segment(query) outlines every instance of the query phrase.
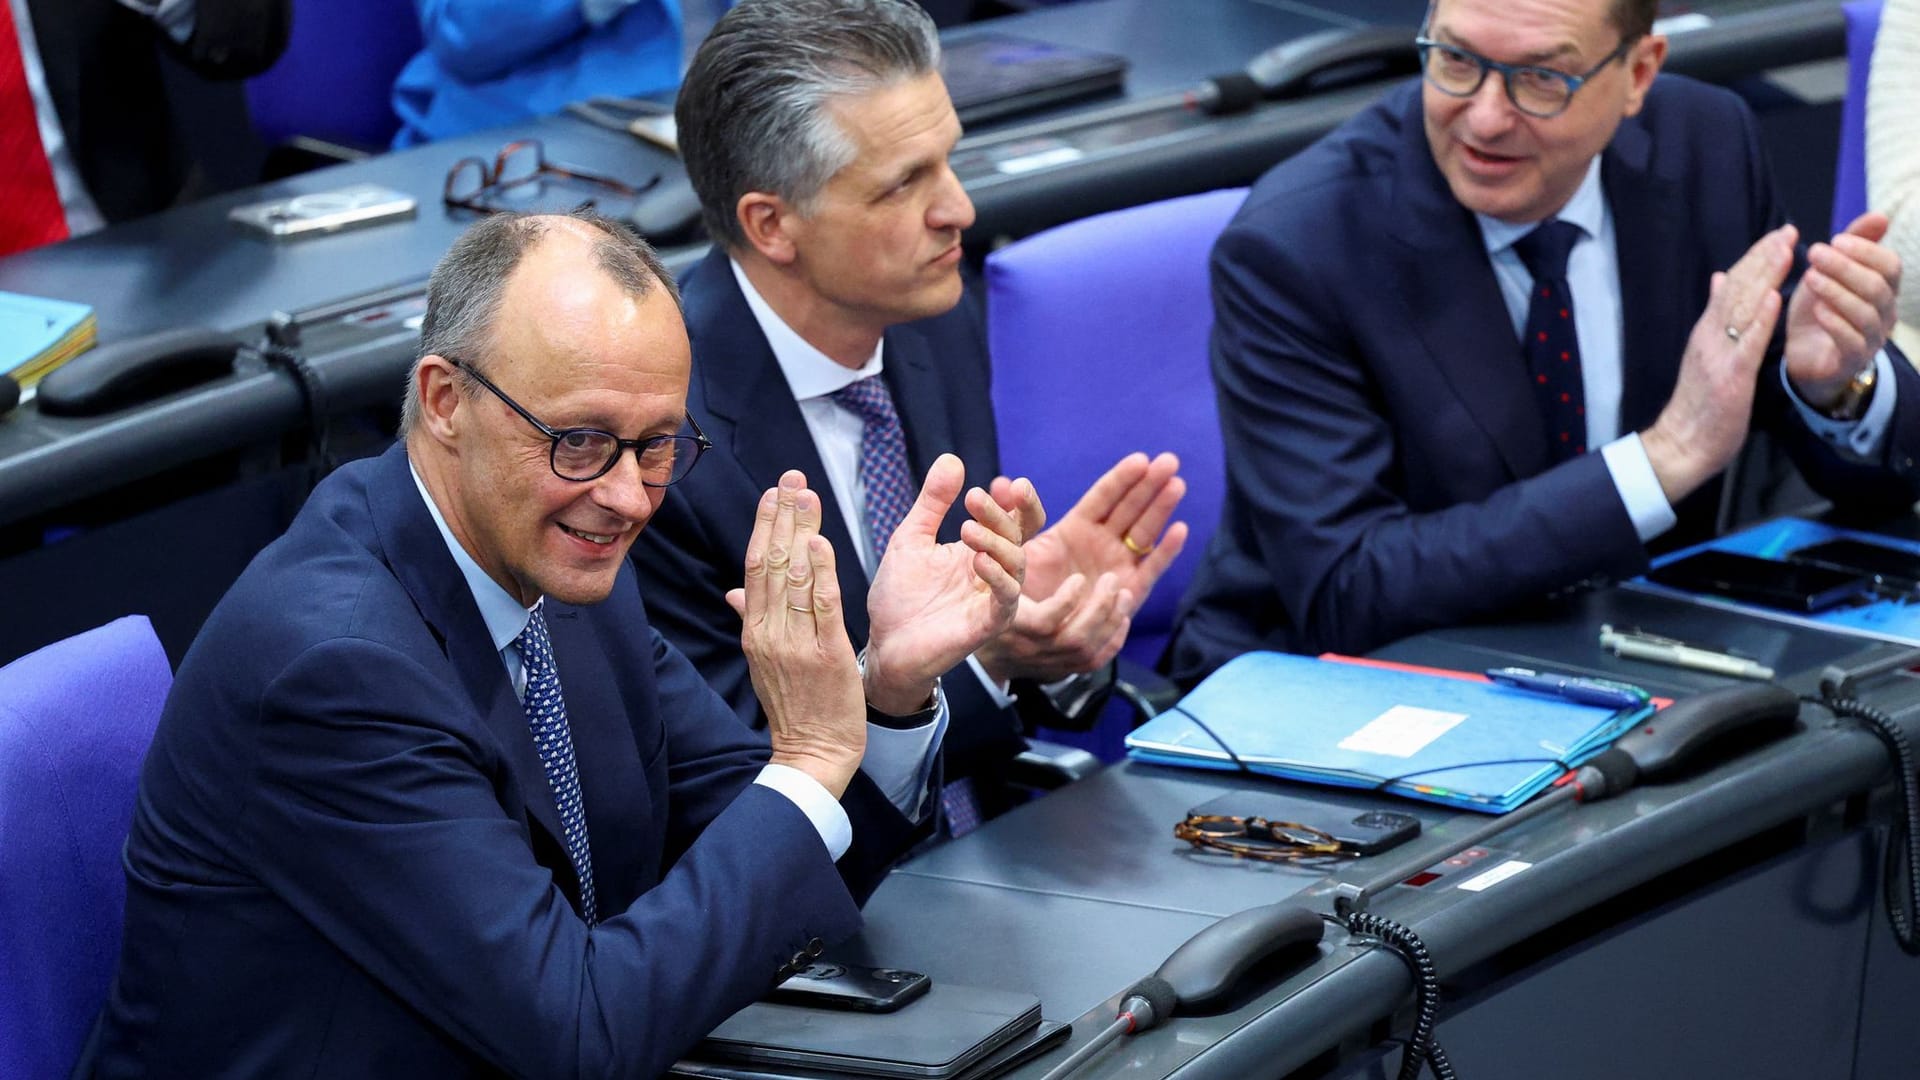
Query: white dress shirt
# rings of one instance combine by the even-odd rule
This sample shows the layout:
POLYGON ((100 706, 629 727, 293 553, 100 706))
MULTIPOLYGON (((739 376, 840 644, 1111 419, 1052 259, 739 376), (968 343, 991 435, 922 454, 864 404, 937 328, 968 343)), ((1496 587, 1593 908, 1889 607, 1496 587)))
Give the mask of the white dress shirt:
MULTIPOLYGON (((1624 382, 1624 335, 1618 254, 1614 222, 1601 185, 1599 157, 1594 158, 1579 188, 1555 217, 1580 227, 1583 234, 1569 253, 1567 268, 1585 399, 1587 446, 1597 446, 1641 540, 1649 541, 1673 527, 1678 519, 1664 494, 1638 433, 1620 433, 1620 411, 1624 382)), ((1844 454, 1866 462, 1881 454, 1896 395, 1893 373, 1884 350, 1875 358, 1876 388, 1866 413, 1854 422, 1841 422, 1825 417, 1804 403, 1780 370, 1789 395, 1812 431, 1844 454)), ((1483 215, 1476 215, 1500 290, 1512 321, 1516 342, 1524 331, 1533 280, 1513 245, 1538 223, 1512 224, 1483 215)))

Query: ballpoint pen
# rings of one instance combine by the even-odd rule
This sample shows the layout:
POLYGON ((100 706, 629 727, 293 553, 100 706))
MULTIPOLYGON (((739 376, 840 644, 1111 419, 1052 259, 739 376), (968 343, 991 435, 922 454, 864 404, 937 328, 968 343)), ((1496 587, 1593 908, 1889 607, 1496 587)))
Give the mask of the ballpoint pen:
POLYGON ((1688 644, 1679 640, 1639 631, 1617 632, 1609 625, 1602 625, 1599 639, 1600 645, 1617 656, 1643 660, 1733 677, 1765 681, 1774 678, 1774 669, 1753 660, 1688 644))
POLYGON ((1570 675, 1538 671, 1517 667, 1486 669, 1487 678, 1498 684, 1565 699, 1578 703, 1619 709, 1640 707, 1648 701, 1645 693, 1634 687, 1570 675))

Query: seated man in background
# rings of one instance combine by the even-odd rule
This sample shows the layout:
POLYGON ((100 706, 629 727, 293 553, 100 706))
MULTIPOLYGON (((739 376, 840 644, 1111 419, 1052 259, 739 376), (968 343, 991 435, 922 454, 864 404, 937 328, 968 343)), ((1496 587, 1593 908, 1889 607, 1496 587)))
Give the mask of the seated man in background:
POLYGON ((495 216, 465 233, 434 272, 399 443, 381 457, 349 464, 319 486, 286 535, 256 559, 213 613, 184 660, 147 758, 125 858, 129 885, 120 967, 82 1076, 658 1076, 705 1032, 858 926, 857 903, 929 816, 932 757, 946 715, 938 675, 1012 620, 1024 564, 1017 521, 979 489, 964 543, 934 539, 964 471, 951 457, 937 462, 883 567, 889 602, 917 618, 875 627, 863 676, 843 626, 834 551, 819 532, 821 499, 792 471, 758 499, 742 588, 729 597, 770 723, 766 736, 742 726, 680 653, 650 629, 626 554, 665 492, 695 468, 705 443, 684 412, 690 355, 674 289, 651 250, 605 218, 495 216))
POLYGON ((1920 385, 1909 365, 1883 354, 1899 277, 1899 261, 1879 243, 1887 219, 1868 213, 1830 243, 1814 244, 1784 314, 1784 340, 1773 337, 1796 237, 1772 188, 1754 117, 1732 93, 1659 73, 1667 41, 1651 32, 1655 0, 1436 0, 1421 42, 1425 81, 1401 89, 1263 177, 1213 250, 1213 358, 1230 478, 1222 526, 1185 602, 1169 658, 1175 678, 1191 682, 1247 649, 1360 652, 1424 629, 1498 612, 1596 577, 1627 578, 1647 568, 1649 545, 1681 545, 1710 536, 1720 501, 1719 477, 1756 423, 1781 440, 1820 492, 1890 511, 1913 503, 1920 442, 1920 385))
POLYGON ((601 95, 633 97, 672 89, 682 62, 681 10, 679 0, 416 0, 425 46, 396 77, 393 106, 402 123, 392 145, 400 148, 560 111, 569 103, 601 95))
POLYGON ((266 71, 285 50, 291 25, 291 0, 25 0, 0 7, 0 144, 15 148, 0 164, 0 256, 34 247, 158 211, 186 199, 212 194, 172 114, 159 55, 163 49, 197 74, 213 79, 240 79, 266 71))
MULTIPOLYGON (((836 543, 851 635, 857 644, 884 614, 878 587, 891 534, 907 501, 905 481, 941 453, 957 453, 976 484, 994 477, 999 467, 983 327, 962 298, 960 234, 974 219, 971 205, 947 161, 961 130, 938 72, 938 38, 925 12, 900 0, 744 0, 719 21, 690 65, 676 111, 682 154, 716 248, 684 283, 696 367, 688 409, 716 444, 709 467, 669 499, 635 553, 654 619, 744 718, 757 719, 761 708, 733 633, 715 600, 735 585, 753 520, 737 502, 789 467, 821 480, 824 533, 836 543)), ((970 777, 995 773, 1025 746, 1014 705, 1050 720, 1096 706, 1086 673, 1103 674, 1125 639, 1131 614, 1184 543, 1185 525, 1167 523, 1185 490, 1172 454, 1121 460, 1060 522, 1029 540, 1027 587, 1012 629, 989 639, 945 684, 955 709, 945 761, 950 832, 964 832, 980 815, 970 777)), ((1033 533, 1044 519, 1031 483, 996 479, 992 491, 1033 533)))

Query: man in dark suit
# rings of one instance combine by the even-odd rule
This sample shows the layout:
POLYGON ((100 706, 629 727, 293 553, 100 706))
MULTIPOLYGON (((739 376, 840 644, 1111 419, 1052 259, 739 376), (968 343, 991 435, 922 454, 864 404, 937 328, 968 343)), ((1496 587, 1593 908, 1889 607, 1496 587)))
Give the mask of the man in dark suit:
POLYGON ((937 676, 1013 616, 1023 565, 1017 522, 980 489, 967 494, 976 522, 961 545, 933 538, 963 471, 950 457, 939 462, 888 556, 891 602, 924 612, 913 625, 872 640, 863 674, 844 631, 833 549, 819 533, 820 500, 793 471, 760 498, 742 586, 730 598, 771 724, 766 737, 741 726, 683 656, 651 629, 626 554, 664 492, 696 466, 703 441, 684 414, 689 352, 673 289, 651 251, 607 219, 500 217, 475 225, 435 270, 399 446, 336 472, 223 599, 184 660, 146 762, 126 857, 130 885, 119 973, 81 1073, 102 1076, 656 1076, 706 1031, 858 926, 857 903, 927 815, 933 751, 946 711, 937 676), (889 762, 862 761, 885 744, 889 762))
MULTIPOLYGON (((759 713, 731 627, 715 617, 713 599, 735 584, 751 521, 733 501, 789 467, 823 479, 824 531, 842 552, 841 579, 855 641, 864 638, 869 579, 887 546, 886 482, 921 473, 938 453, 958 453, 972 482, 985 483, 1036 532, 1043 518, 1030 483, 1000 479, 989 388, 989 364, 978 314, 962 301, 960 236, 974 213, 947 160, 961 130, 938 73, 938 40, 924 12, 896 0, 746 0, 721 19, 690 65, 676 111, 681 149, 717 248, 684 283, 697 367, 688 408, 716 442, 715 461, 669 502, 637 554, 656 621, 746 719, 759 713)), ((1131 613, 1185 541, 1185 526, 1167 524, 1184 489, 1173 455, 1123 460, 1059 523, 1029 541, 1027 588, 1012 632, 991 640, 945 682, 955 708, 945 767, 949 780, 996 770, 1024 746, 1015 704, 1046 720, 1089 709, 1090 672, 1103 672, 1123 642, 1131 613)), ((963 822, 975 808, 949 806, 963 822)))
POLYGON ((162 75, 162 51, 209 80, 239 79, 266 71, 285 49, 291 26, 291 0, 27 0, 25 26, 0 13, 7 40, 0 40, 0 139, 16 149, 0 167, 0 254, 155 212, 209 190, 183 135, 162 75))
POLYGON ((1817 489, 1859 503, 1894 508, 1914 501, 1920 386, 1905 359, 1883 353, 1900 266, 1880 244, 1886 218, 1868 214, 1830 244, 1815 244, 1782 319, 1779 293, 1797 239, 1773 191, 1752 115, 1732 94, 1659 73, 1667 42, 1651 32, 1654 0, 1438 0, 1421 41, 1425 74, 1263 178, 1214 248, 1214 357, 1230 483, 1223 524, 1186 600, 1170 659, 1175 677, 1191 682, 1246 649, 1365 651, 1409 633, 1500 611, 1595 577, 1628 577, 1646 569, 1649 547, 1702 539, 1714 525, 1721 473, 1756 423, 1780 439, 1817 489))

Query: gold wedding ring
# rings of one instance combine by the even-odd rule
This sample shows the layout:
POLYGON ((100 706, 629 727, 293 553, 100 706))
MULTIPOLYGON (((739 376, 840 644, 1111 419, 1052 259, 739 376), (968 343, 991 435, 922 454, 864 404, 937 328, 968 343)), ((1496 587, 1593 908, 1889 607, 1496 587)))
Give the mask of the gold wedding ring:
POLYGON ((1152 552, 1152 546, 1143 546, 1134 540, 1128 532, 1123 532, 1121 538, 1126 549, 1138 557, 1144 558, 1152 552))
POLYGON ((788 609, 795 612, 812 614, 814 610, 812 607, 789 604, 788 609))

